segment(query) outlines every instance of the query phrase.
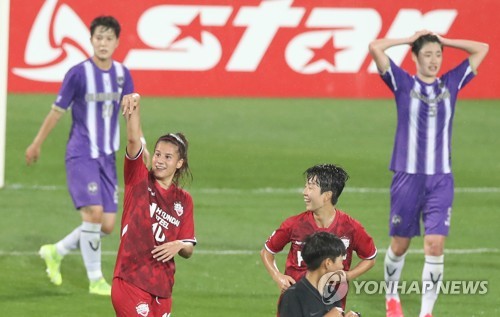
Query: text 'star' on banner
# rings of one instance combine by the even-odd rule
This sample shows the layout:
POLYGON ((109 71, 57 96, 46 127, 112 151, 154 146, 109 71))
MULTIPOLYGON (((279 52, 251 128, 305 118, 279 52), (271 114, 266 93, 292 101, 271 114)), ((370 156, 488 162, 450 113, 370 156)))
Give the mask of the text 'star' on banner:
MULTIPOLYGON (((64 75, 69 68, 92 55, 88 26, 96 15, 114 15, 123 26, 119 47, 114 56, 131 70, 138 91, 145 95, 168 96, 315 97, 338 98, 385 98, 393 96, 382 82, 368 51, 368 43, 377 38, 411 36, 417 30, 428 29, 449 38, 464 38, 490 43, 490 52, 479 69, 478 76, 460 93, 463 98, 500 98, 498 75, 500 71, 500 28, 497 20, 500 4, 498 0, 437 0, 433 1, 381 0, 338 1, 326 0, 307 1, 279 0, 155 0, 97 0, 11 0, 8 88, 9 92, 57 92, 64 75)), ((409 44, 387 50, 393 61, 411 73, 415 72, 409 44)), ((445 47, 441 74, 467 57, 466 52, 445 47)))

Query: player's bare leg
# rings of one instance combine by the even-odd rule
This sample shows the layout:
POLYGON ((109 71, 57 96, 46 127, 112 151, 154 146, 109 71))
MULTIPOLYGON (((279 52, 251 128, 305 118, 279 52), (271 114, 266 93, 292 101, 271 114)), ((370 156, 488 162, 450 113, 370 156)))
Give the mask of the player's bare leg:
POLYGON ((116 213, 112 212, 105 212, 104 214, 103 212, 102 223, 101 232, 102 232, 101 236, 103 235, 107 235, 111 234, 114 229, 116 217, 116 213))

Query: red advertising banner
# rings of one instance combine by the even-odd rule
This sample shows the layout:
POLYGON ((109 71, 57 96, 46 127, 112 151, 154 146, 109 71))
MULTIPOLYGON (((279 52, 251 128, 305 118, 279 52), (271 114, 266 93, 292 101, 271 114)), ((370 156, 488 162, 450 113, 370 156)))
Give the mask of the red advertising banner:
MULTIPOLYGON (((490 43, 490 53, 479 69, 479 75, 460 95, 467 98, 500 98, 500 86, 496 75, 500 73, 500 29, 497 23, 497 14, 500 10, 500 0, 441 0, 427 1, 399 0, 238 0, 123 0, 119 1, 107 0, 11 0, 8 88, 9 92, 56 92, 66 71, 92 54, 88 26, 93 18, 99 15, 114 15, 123 26, 119 47, 114 56, 131 70, 138 91, 145 95, 170 96, 201 96, 363 98, 379 98, 392 96, 379 77, 368 51, 369 42, 380 37, 406 37, 423 28, 431 30, 449 38, 466 38, 490 43)), ((409 46, 398 46, 387 51, 394 61, 413 73, 415 69, 409 46)), ((465 52, 445 47, 442 72, 466 58, 465 52)))

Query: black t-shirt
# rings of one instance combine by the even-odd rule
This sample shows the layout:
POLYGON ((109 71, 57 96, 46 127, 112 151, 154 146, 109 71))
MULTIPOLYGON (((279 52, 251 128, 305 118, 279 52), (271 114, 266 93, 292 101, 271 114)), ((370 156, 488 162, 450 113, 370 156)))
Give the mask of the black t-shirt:
POLYGON ((278 309, 278 313, 280 317, 322 317, 334 307, 341 307, 340 301, 328 305, 323 302, 321 295, 315 287, 304 277, 295 284, 289 287, 282 296, 278 309))

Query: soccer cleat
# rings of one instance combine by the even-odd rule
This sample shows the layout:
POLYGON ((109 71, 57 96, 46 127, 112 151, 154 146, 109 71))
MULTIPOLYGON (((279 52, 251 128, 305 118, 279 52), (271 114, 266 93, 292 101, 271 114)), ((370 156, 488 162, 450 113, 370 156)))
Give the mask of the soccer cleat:
POLYGON ((56 285, 62 285, 62 277, 60 271, 60 267, 63 256, 59 255, 57 251, 56 246, 52 244, 47 244, 49 245, 44 245, 40 248, 39 253, 40 257, 45 261, 47 267, 46 271, 49 278, 52 283, 56 285))
POLYGON ((392 298, 394 299, 387 300, 386 303, 386 317, 404 317, 402 310, 400 301, 396 299, 392 298))
POLYGON ((111 287, 106 281, 104 278, 102 278, 96 281, 91 281, 89 287, 89 293, 92 294, 97 295, 110 296, 111 294, 111 287))

